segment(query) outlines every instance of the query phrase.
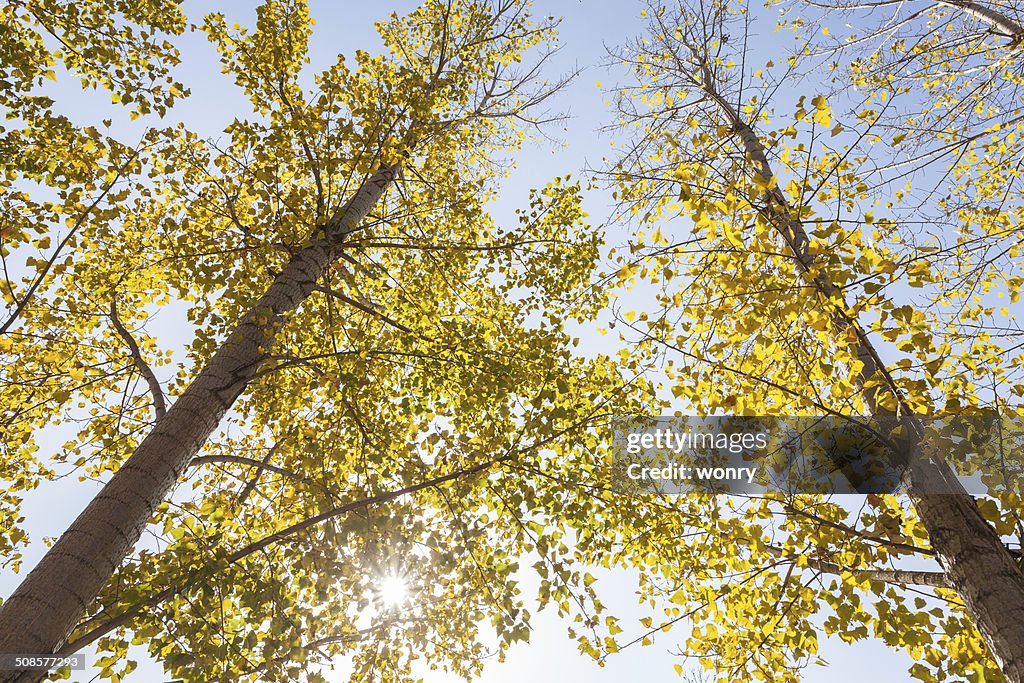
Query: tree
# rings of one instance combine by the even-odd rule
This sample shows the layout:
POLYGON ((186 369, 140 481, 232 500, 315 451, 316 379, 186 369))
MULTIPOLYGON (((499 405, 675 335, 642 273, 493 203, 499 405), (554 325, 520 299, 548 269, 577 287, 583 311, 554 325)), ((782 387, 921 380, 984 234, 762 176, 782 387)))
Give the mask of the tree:
MULTIPOLYGON (((617 55, 632 69, 636 83, 619 89, 619 113, 636 134, 610 173, 627 216, 632 213, 638 229, 620 263, 619 279, 658 291, 653 305, 616 321, 636 339, 636 352, 664 358, 672 392, 681 405, 702 414, 896 416, 910 435, 926 431, 923 417, 937 415, 1020 416, 1019 330, 995 296, 1019 299, 1020 149, 1018 24, 995 8, 967 2, 913 7, 864 37, 829 36, 839 18, 831 7, 813 21, 783 16, 782 28, 796 32, 794 53, 757 56, 767 43, 754 29, 766 20, 741 2, 652 3, 649 32, 617 55), (862 38, 878 47, 844 62, 862 38), (672 234, 680 222, 693 234, 672 234), (990 98, 1012 103, 1000 110, 990 98)), ((595 540, 580 549, 583 560, 613 553, 605 562, 648 567, 641 575, 641 597, 667 599, 663 621, 646 620, 643 641, 687 618, 694 624, 684 650, 731 679, 793 680, 816 655, 819 631, 851 641, 875 635, 917 659, 910 672, 921 680, 1024 678, 1024 575, 1009 542, 1022 540, 1018 476, 997 475, 986 497, 969 497, 941 463, 917 459, 904 478, 906 496, 869 495, 852 507, 819 496, 781 495, 746 500, 686 496, 615 513, 607 527, 586 533, 597 540, 614 525, 636 528, 629 545, 595 540), (937 479, 952 492, 935 495, 937 479)), ((591 645, 597 656, 621 647, 614 641, 591 645)), ((882 2, 850 10, 889 11, 882 2)))
POLYGON ((466 675, 478 669, 486 649, 473 635, 486 617, 497 630, 499 651, 528 634, 528 617, 512 578, 519 555, 541 543, 528 521, 529 492, 515 472, 594 444, 585 428, 610 410, 629 405, 610 359, 574 359, 564 322, 593 315, 602 302, 599 288, 588 288, 599 242, 580 208, 581 185, 561 178, 534 193, 517 226, 497 227, 485 208, 504 169, 500 151, 517 149, 529 127, 543 123, 542 103, 560 86, 538 77, 555 24, 531 19, 521 2, 428 1, 406 17, 392 16, 377 26, 386 54, 360 52, 317 75, 312 92, 300 85, 311 24, 305 3, 271 1, 259 6, 255 31, 234 27, 219 13, 203 23, 229 74, 253 102, 253 118, 232 122, 226 145, 204 142, 181 126, 151 132, 131 160, 138 179, 116 196, 117 212, 91 213, 77 230, 71 259, 43 273, 33 296, 15 310, 5 346, 4 404, 20 406, 9 422, 25 435, 42 425, 82 418, 83 427, 61 456, 94 476, 113 472, 103 489, 0 608, 0 652, 70 652, 96 642, 108 677, 120 677, 134 665, 123 662, 129 641, 144 642, 172 674, 192 680, 323 680, 312 664, 347 652, 362 679, 405 680, 418 659, 466 675), (142 326, 153 310, 173 300, 184 304, 196 332, 184 365, 166 387, 156 371, 171 360, 142 326), (420 596, 415 610, 390 610, 371 596, 388 575, 414 585, 420 596), (146 528, 156 537, 130 554, 146 528), (195 494, 170 493, 189 480, 195 494))

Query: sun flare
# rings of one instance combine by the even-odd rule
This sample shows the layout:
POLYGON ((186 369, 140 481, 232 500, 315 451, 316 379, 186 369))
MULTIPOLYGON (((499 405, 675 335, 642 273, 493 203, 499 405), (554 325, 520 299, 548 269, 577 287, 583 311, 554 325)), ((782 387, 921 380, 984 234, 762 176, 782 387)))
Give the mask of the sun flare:
POLYGON ((405 578, 396 574, 390 574, 381 578, 378 585, 378 594, 383 605, 387 608, 392 608, 402 605, 408 598, 408 586, 405 578))

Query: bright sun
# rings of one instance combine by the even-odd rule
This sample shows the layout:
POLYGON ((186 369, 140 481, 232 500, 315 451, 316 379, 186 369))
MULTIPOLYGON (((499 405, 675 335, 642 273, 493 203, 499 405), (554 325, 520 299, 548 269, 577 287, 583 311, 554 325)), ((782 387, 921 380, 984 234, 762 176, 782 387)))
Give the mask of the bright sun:
POLYGON ((378 587, 378 591, 381 601, 386 608, 391 608, 399 606, 407 600, 408 596, 408 587, 405 578, 396 574, 392 573, 381 578, 378 587))

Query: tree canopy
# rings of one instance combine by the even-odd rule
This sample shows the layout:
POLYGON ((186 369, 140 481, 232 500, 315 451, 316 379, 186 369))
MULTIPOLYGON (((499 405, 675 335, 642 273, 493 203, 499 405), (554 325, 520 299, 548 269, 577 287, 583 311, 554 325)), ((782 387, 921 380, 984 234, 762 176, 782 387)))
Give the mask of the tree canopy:
MULTIPOLYGON (((122 680, 135 668, 128 647, 139 644, 173 676, 187 681, 326 680, 324 665, 344 658, 354 680, 406 681, 435 668, 470 679, 531 632, 531 615, 546 606, 565 618, 581 653, 602 662, 625 648, 673 642, 686 654, 676 672, 708 671, 719 680, 794 681, 820 657, 822 639, 879 640, 910 655, 909 674, 918 680, 1024 681, 1021 471, 1011 452, 982 477, 986 495, 969 495, 941 459, 915 458, 902 474, 902 490, 847 497, 813 494, 659 495, 622 489, 615 417, 666 414, 893 418, 915 454, 928 418, 978 417, 1011 428, 1024 410, 1019 302, 1024 28, 1018 10, 1004 2, 743 3, 730 0, 654 1, 641 10, 646 32, 611 49, 613 157, 582 177, 542 177, 512 216, 492 210, 523 144, 558 120, 557 97, 570 79, 551 70, 559 20, 516 0, 429 0, 374 25, 381 49, 351 51, 316 73, 309 67, 314 21, 302 0, 265 0, 247 26, 222 11, 188 19, 177 2, 9 2, 1 9, 0 56, 2 245, 0 548, 4 569, 22 572, 24 494, 70 472, 106 481, 104 489, 0 607, 0 652, 98 652, 101 679, 122 680), (223 77, 249 100, 216 141, 162 118, 189 90, 176 80, 177 37, 201 30, 218 53, 223 77), (60 114, 46 80, 93 89, 146 125, 138 140, 118 140, 109 123, 60 114), (599 568, 635 576, 642 617, 633 625, 606 608, 599 568), (614 200, 610 216, 588 217, 587 196, 614 200), (601 350, 580 343, 580 335, 608 335, 601 350), (519 587, 526 575, 540 586, 534 597, 519 587)), ((955 444, 976 467, 983 450, 968 438, 955 444)), ((44 674, 0 672, 0 681, 37 680, 44 674)))

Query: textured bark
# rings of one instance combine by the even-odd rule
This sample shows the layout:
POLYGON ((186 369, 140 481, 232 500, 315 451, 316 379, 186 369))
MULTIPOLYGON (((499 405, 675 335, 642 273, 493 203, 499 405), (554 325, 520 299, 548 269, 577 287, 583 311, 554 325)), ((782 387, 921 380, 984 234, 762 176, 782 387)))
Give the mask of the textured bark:
POLYGON ((918 494, 921 490, 934 491, 945 484, 929 480, 948 474, 947 467, 911 467, 908 493, 921 520, 927 529, 931 545, 952 589, 961 597, 972 620, 981 633, 995 660, 1010 683, 1024 683, 1024 575, 992 527, 982 516, 973 498, 965 493, 947 494, 918 494))
MULTIPOLYGON (((914 456, 904 481, 908 495, 929 535, 929 540, 946 578, 945 582, 959 594, 994 658, 1010 683, 1024 683, 1024 575, 993 528, 983 518, 973 498, 968 495, 945 463, 914 456)), ((894 414, 879 407, 879 392, 885 391, 894 395, 909 426, 922 435, 923 430, 903 403, 903 399, 866 332, 857 321, 846 314, 847 307, 841 293, 827 279, 827 273, 814 275, 815 258, 808 249, 809 240, 802 223, 794 217, 787 199, 777 187, 764 194, 764 215, 773 225, 792 257, 799 277, 833 309, 832 318, 837 327, 852 334, 856 356, 863 364, 855 383, 871 413, 880 416, 894 414), (875 377, 883 380, 868 388, 865 384, 875 377)), ((728 124, 755 172, 767 179, 773 175, 764 147, 757 136, 736 110, 718 91, 710 68, 704 65, 700 68, 701 88, 728 124)), ((968 3, 955 3, 959 8, 968 3)))
MULTIPOLYGON (((157 506, 166 499, 188 465, 259 368, 284 316, 298 307, 315 288, 317 281, 341 252, 335 245, 359 227, 400 172, 398 164, 380 168, 290 262, 245 316, 188 387, 106 485, 28 575, 10 598, 0 606, 0 653, 47 654, 58 650, 87 608, 136 543, 157 506)), ((41 672, 0 672, 0 682, 40 680, 41 672)))

